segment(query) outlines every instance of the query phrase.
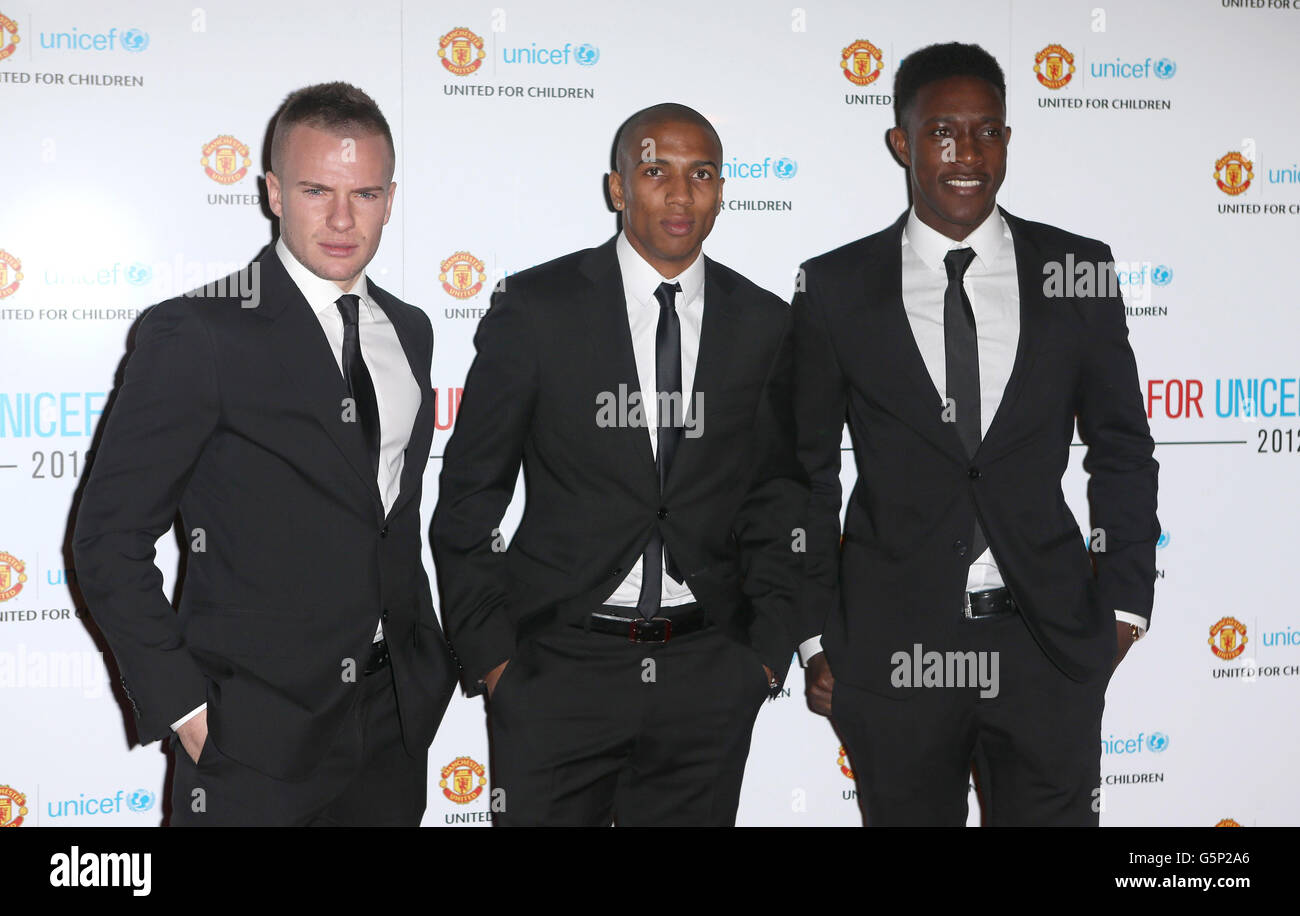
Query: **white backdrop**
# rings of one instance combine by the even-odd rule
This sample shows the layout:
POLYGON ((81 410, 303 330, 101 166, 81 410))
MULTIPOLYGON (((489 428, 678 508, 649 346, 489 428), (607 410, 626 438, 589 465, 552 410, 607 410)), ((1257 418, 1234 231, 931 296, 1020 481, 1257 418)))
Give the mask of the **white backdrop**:
MULTIPOLYGON (((286 93, 310 82, 346 78, 375 96, 392 124, 397 145, 397 203, 370 276, 433 318, 439 429, 425 482, 426 526, 477 323, 498 278, 609 237, 616 226, 601 192, 614 130, 630 112, 661 100, 683 101, 707 114, 724 139, 727 206, 706 246, 710 255, 788 298, 799 261, 887 225, 906 206, 905 176, 884 147, 895 67, 910 50, 935 41, 978 41, 1004 65, 1014 137, 1001 203, 1015 214, 1109 241, 1126 270, 1129 325, 1161 464, 1159 577, 1153 628, 1112 679, 1103 730, 1103 825, 1300 824, 1294 708, 1300 693, 1300 618, 1290 577, 1300 496, 1300 372, 1291 335, 1300 329, 1292 270, 1300 237, 1300 128, 1289 114, 1299 84, 1291 64, 1300 30, 1295 0, 934 1, 895 3, 664 0, 647 8, 562 0, 506 4, 401 0, 187 3, 0 0, 0 175, 0 776, 0 824, 150 824, 159 822, 166 760, 157 747, 128 748, 122 711, 68 589, 65 544, 72 496, 131 325, 143 307, 246 263, 270 237, 258 193, 267 123, 286 93), (462 76, 443 66, 439 45, 461 27, 479 66, 462 76), (439 275, 465 256, 485 278, 481 289, 445 289, 439 275), (1052 89, 1035 75, 1036 55, 1059 56, 1067 83, 1052 89), (872 58, 855 85, 840 64, 858 49, 872 58), (1229 152, 1251 164, 1235 173, 1229 152)), ((830 727, 805 709, 799 668, 758 717, 739 818, 742 824, 857 824, 857 807, 830 727)), ((487 767, 483 701, 456 696, 431 751, 428 825, 488 823, 488 796, 448 798, 439 786, 443 766, 487 767)), ((1077 517, 1087 520, 1080 447, 1064 484, 1077 517)), ((170 537, 158 549, 170 590, 177 555, 170 537)), ((512 531, 521 507, 518 493, 504 530, 512 531)))

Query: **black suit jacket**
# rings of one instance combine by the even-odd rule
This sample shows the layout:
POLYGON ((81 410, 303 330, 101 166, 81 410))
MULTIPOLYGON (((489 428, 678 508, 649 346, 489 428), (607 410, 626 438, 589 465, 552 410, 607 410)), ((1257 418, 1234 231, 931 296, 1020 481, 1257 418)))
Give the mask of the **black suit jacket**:
POLYGON ((455 430, 445 452, 432 537, 448 635, 465 671, 467 690, 514 653, 517 628, 535 615, 553 612, 561 621, 579 621, 610 596, 635 563, 656 526, 709 618, 755 649, 759 659, 783 678, 793 654, 795 599, 802 559, 792 552, 793 528, 800 526, 807 490, 794 450, 790 397, 789 309, 782 300, 707 257, 704 312, 694 391, 703 394, 702 435, 681 440, 661 499, 647 428, 597 426, 598 394, 640 390, 614 239, 509 277, 507 290, 496 293, 475 335, 476 358, 469 372, 455 430), (512 496, 522 460, 528 503, 508 551, 493 551, 494 535, 512 496))
POLYGON ((1012 235, 1019 279, 1021 331, 1013 368, 998 410, 974 457, 967 457, 954 423, 942 421, 939 397, 912 334, 901 296, 901 240, 907 214, 887 229, 805 263, 805 288, 794 296, 799 454, 813 482, 809 513, 808 583, 802 604, 800 639, 824 633, 823 645, 836 680, 888 690, 894 651, 964 649, 961 609, 970 560, 969 541, 977 515, 1005 580, 1039 646, 1066 675, 1082 681, 1110 668, 1115 648, 1115 609, 1151 616, 1155 570, 1157 466, 1121 302, 1117 295, 1046 297, 1044 265, 1067 259, 1108 265, 1114 260, 1107 245, 1003 213, 1012 235), (1092 527, 1104 530, 1105 552, 1089 553, 1060 488, 1076 421, 1084 444, 1092 527), (848 501, 841 546, 840 437, 847 416, 859 478, 848 501))
POLYGON ((429 384, 433 332, 426 314, 370 284, 370 291, 392 322, 423 395, 406 452, 399 496, 386 517, 358 423, 341 421, 347 389, 322 327, 270 246, 237 278, 193 296, 167 300, 145 316, 90 471, 77 518, 74 547, 78 585, 115 654, 145 742, 170 734, 170 724, 206 700, 210 740, 225 754, 277 779, 304 775, 320 761, 357 696, 380 613, 390 648, 406 747, 416 757, 425 755, 455 683, 454 671, 434 609, 421 557, 420 492, 434 425, 434 394, 429 384), (154 542, 172 526, 179 507, 188 555, 178 613, 165 597, 154 559, 154 542), (259 290, 257 307, 242 308, 239 289, 259 290))

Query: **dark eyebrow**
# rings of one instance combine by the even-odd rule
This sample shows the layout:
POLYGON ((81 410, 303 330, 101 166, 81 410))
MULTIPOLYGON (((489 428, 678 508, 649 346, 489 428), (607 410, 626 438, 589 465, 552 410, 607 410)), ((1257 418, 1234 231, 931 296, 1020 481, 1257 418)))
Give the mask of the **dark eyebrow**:
MULTIPOLYGON (((305 187, 329 191, 336 190, 332 187, 318 182, 302 180, 297 183, 297 187, 305 187)), ((354 189, 353 193, 370 192, 382 193, 385 189, 383 186, 372 186, 368 187, 354 189)))
MULTIPOLYGON (((694 169, 703 166, 712 166, 715 170, 718 169, 717 163, 712 160, 698 160, 690 163, 690 168, 694 169)), ((668 165, 667 160, 658 159, 641 160, 640 164, 645 165, 668 165)))

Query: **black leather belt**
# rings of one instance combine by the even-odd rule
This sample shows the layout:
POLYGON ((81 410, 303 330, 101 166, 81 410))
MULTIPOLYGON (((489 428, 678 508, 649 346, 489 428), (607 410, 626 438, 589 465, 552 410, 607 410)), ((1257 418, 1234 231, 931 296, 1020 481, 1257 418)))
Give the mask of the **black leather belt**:
MULTIPOLYGON (((607 613, 616 609, 605 605, 601 612, 594 612, 586 623, 589 629, 595 632, 624 637, 635 643, 665 643, 673 638, 697 631, 708 625, 707 617, 703 608, 697 607, 669 617, 658 616, 648 620, 639 616, 629 618, 616 613, 607 613)), ((635 611, 635 608, 618 608, 617 611, 635 611)))
POLYGON ((1006 616, 1017 612, 1018 608, 1006 586, 989 590, 966 593, 964 597, 963 614, 966 619, 983 619, 1006 616))
POLYGON ((371 653, 363 669, 364 676, 369 676, 387 667, 391 662, 386 640, 382 639, 372 643, 371 653))

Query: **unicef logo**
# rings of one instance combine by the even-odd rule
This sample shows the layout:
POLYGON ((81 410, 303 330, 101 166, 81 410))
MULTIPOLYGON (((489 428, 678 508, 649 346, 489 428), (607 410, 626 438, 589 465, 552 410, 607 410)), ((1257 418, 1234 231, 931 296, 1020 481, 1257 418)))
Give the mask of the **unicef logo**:
POLYGON ((151 809, 155 803, 156 797, 153 792, 143 789, 137 789, 130 794, 127 799, 128 807, 135 812, 143 812, 151 809))
POLYGON ((785 180, 791 179, 797 174, 798 168, 797 162, 792 159, 781 157, 776 160, 774 168, 774 173, 778 179, 785 180))
POLYGON ((582 66, 591 66, 597 63, 600 56, 600 52, 598 48, 593 45, 584 43, 577 48, 575 52, 575 59, 578 64, 582 66))
POLYGON ((1169 745, 1170 738, 1165 733, 1155 732, 1147 737, 1147 747, 1151 752, 1160 753, 1166 750, 1169 745))
POLYGON ((130 52, 140 52, 145 50, 149 44, 149 35, 144 31, 132 28, 124 31, 121 38, 123 48, 130 52))
POLYGON ((1175 62, 1168 58, 1164 58, 1156 62, 1154 69, 1155 75, 1161 79, 1171 79, 1175 74, 1177 68, 1175 62))
POLYGON ((1162 530, 1156 545, 1157 549, 1162 549, 1168 546, 1170 539, 1170 533, 1166 530, 1162 530))
POLYGON ((152 277, 152 269, 146 264, 138 262, 129 266, 126 270, 125 275, 128 282, 135 286, 141 286, 149 283, 152 277))
POLYGON ((1157 286, 1166 286, 1172 281, 1172 270, 1164 265, 1159 265, 1153 268, 1151 275, 1153 284, 1157 286))

